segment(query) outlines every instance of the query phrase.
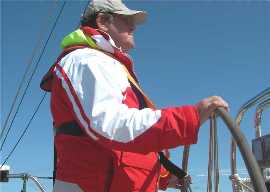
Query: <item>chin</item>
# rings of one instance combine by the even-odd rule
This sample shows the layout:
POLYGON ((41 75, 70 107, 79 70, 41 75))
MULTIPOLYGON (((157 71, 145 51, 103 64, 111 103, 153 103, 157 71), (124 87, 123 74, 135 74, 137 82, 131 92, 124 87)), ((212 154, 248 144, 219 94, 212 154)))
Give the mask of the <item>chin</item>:
POLYGON ((133 40, 126 43, 127 46, 125 46, 129 49, 131 49, 135 47, 135 44, 133 40))
POLYGON ((135 47, 133 43, 131 44, 124 44, 126 45, 121 47, 123 52, 127 52, 135 47))

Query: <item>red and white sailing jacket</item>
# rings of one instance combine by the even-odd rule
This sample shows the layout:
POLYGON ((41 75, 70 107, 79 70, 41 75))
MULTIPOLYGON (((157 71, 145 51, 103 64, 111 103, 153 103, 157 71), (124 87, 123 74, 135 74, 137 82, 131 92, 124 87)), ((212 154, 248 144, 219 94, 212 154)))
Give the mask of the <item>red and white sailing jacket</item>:
POLYGON ((160 151, 166 148, 171 148, 183 144, 191 144, 196 142, 199 123, 197 111, 193 106, 176 107, 157 110, 146 108, 139 110, 138 102, 136 96, 133 92, 123 65, 116 60, 100 51, 88 48, 76 50, 63 58, 56 66, 54 70, 55 77, 52 91, 51 106, 55 127, 57 127, 63 123, 72 120, 75 118, 90 138, 100 144, 107 147, 124 151, 140 152, 143 153, 156 151, 160 151), (61 108, 60 106, 66 104, 69 108, 61 108))
POLYGON ((54 138, 58 156, 56 182, 54 192, 84 191, 89 192, 95 191, 99 192, 108 191, 112 192, 127 191, 156 191, 160 167, 158 160, 157 152, 182 145, 195 144, 197 140, 200 120, 195 106, 189 106, 173 107, 160 109, 140 108, 141 98, 135 93, 136 89, 129 80, 125 67, 133 74, 132 66, 125 66, 117 60, 109 55, 97 50, 89 48, 82 48, 65 55, 50 71, 53 76, 47 83, 51 92, 51 110, 55 128, 59 127, 64 123, 76 121, 87 136, 79 137, 59 134, 54 138))

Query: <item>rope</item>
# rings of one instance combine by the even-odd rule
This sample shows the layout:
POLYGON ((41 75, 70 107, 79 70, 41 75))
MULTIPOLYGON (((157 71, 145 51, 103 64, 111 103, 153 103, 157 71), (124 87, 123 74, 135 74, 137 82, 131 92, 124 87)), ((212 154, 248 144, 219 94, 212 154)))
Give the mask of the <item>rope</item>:
POLYGON ((188 145, 186 146, 184 146, 183 156, 182 161, 182 169, 186 172, 187 172, 188 166, 188 162, 189 156, 190 146, 188 145))
POLYGON ((213 161, 214 167, 214 186, 215 192, 218 192, 219 190, 219 165, 218 148, 218 142, 217 127, 216 116, 214 113, 213 118, 212 122, 213 120, 214 140, 213 146, 214 144, 214 163, 213 161))
POLYGON ((254 189, 250 186, 248 185, 252 185, 250 178, 240 178, 238 174, 230 176, 230 178, 232 182, 234 187, 233 188, 233 192, 243 192, 245 191, 254 192, 254 189))
POLYGON ((7 161, 15 150, 18 145, 27 131, 31 123, 40 107, 45 98, 47 94, 46 91, 43 95, 41 100, 35 110, 29 121, 21 135, 17 142, 14 146, 11 151, 1 165, 0 170, 3 166, 7 161))
POLYGON ((63 2, 65 3, 63 3, 60 11, 54 23, 49 35, 47 39, 40 55, 32 73, 27 83, 27 85, 20 100, 19 104, 13 117, 10 125, 7 132, 5 137, 1 145, 0 150, 1 152, 2 150, 8 135, 10 131, 14 121, 16 117, 23 100, 29 87, 30 83, 31 82, 33 77, 36 72, 40 62, 41 58, 42 57, 44 53, 48 43, 56 26, 57 23, 62 13, 66 3, 66 1, 63 2))
POLYGON ((210 124, 210 131, 209 146, 208 162, 208 177, 207 188, 207 192, 211 192, 212 190, 212 172, 213 166, 212 168, 213 164, 212 166, 213 158, 213 128, 212 119, 211 117, 210 124))
POLYGON ((216 115, 214 114, 213 114, 210 119, 210 131, 209 148, 209 152, 208 171, 208 175, 207 192, 211 192, 213 187, 215 192, 218 192, 219 188, 219 168, 218 149, 218 143, 216 119, 216 115), (214 171, 214 179, 212 179, 212 174, 214 171), (211 185, 214 183, 214 186, 211 185))

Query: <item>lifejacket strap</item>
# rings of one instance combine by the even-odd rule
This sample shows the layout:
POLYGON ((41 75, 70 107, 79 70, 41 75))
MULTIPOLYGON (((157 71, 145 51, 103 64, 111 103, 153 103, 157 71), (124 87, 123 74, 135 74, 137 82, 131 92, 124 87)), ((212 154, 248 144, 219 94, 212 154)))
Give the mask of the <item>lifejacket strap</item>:
POLYGON ((167 170, 172 174, 176 176, 179 179, 183 179, 186 175, 187 177, 187 173, 183 170, 177 166, 165 156, 163 152, 159 152, 159 158, 160 162, 164 167, 167 170))

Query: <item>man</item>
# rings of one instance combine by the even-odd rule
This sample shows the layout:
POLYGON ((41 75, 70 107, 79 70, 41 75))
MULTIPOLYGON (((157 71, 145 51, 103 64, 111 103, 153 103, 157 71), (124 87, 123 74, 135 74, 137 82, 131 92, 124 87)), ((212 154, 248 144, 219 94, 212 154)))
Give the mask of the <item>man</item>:
POLYGON ((130 10, 119 0, 94 0, 89 6, 82 18, 81 27, 64 38, 62 42, 63 52, 43 79, 41 85, 43 89, 51 92, 51 108, 55 130, 55 143, 57 154, 56 178, 54 188, 54 192, 75 192, 79 191, 90 192, 101 192, 108 191, 113 192, 142 191, 153 192, 157 190, 158 183, 162 183, 161 188, 176 185, 175 177, 168 174, 160 174, 160 166, 157 153, 165 149, 196 143, 200 124, 207 120, 213 111, 218 107, 228 107, 227 103, 220 97, 215 96, 204 99, 193 106, 186 106, 156 109, 140 88, 133 70, 132 62, 127 54, 134 46, 134 40, 133 35, 137 24, 141 24, 146 19, 146 12, 130 10), (166 182, 161 180, 167 178, 166 182))

